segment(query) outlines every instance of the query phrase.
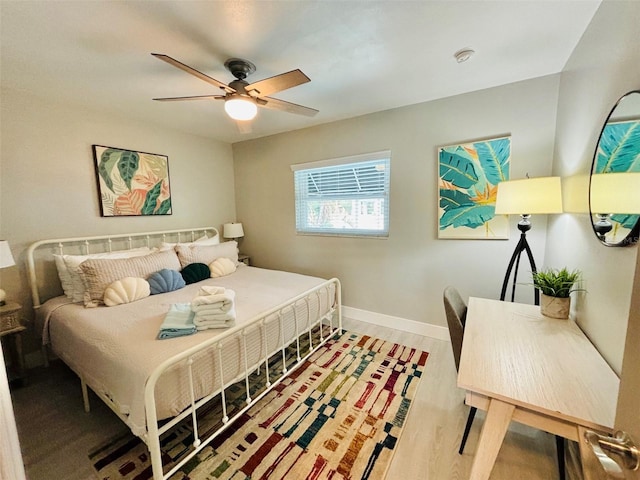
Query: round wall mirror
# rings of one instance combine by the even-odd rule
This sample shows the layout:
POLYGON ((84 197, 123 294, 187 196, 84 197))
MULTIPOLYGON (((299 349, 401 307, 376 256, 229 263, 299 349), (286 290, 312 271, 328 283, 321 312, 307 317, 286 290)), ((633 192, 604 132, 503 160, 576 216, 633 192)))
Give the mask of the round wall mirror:
POLYGON ((607 246, 626 246, 636 244, 640 231, 640 91, 632 91, 623 96, 612 109, 602 129, 593 159, 589 192, 589 199, 591 219, 594 232, 600 241, 607 246))

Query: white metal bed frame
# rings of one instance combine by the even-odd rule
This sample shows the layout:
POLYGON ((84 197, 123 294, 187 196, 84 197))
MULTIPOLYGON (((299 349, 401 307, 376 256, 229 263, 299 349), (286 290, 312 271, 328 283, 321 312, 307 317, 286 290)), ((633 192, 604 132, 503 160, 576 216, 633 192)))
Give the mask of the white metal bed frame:
MULTIPOLYGON (((244 413, 280 383, 283 379, 330 339, 336 333, 342 333, 341 296, 341 286, 338 279, 333 278, 255 317, 245 324, 234 327, 223 334, 175 355, 157 366, 146 381, 145 390, 146 433, 140 437, 149 448, 154 480, 164 480, 170 477, 244 413), (179 415, 159 426, 155 400, 155 386, 166 370, 186 360, 189 375, 190 403, 179 415), (191 417, 194 439, 192 451, 184 457, 165 474, 162 465, 160 439, 163 434, 187 417, 191 417), (194 397, 193 357, 206 351, 217 351, 221 387, 210 392, 199 400, 194 397), (202 407, 220 397, 223 413, 222 426, 205 438, 199 438, 197 412, 202 407), (228 380, 224 378, 222 366, 222 350, 225 343, 240 340, 244 355, 244 373, 228 380), (244 380, 246 390, 246 405, 231 418, 228 417, 225 390, 230 386, 244 380), (246 335, 256 329, 260 329, 264 340, 258 364, 248 365, 246 335), (295 305, 305 301, 309 318, 311 313, 310 300, 314 295, 318 298, 318 319, 307 318, 308 327, 299 329, 295 305), (264 365, 266 388, 253 399, 250 394, 249 375, 264 365), (273 321, 280 321, 280 336, 277 348, 268 350, 266 326, 273 321), (289 310, 293 311, 295 327, 295 339, 285 340, 283 330, 283 316, 289 310), (335 291, 333 303, 327 312, 320 312, 320 295, 322 290, 331 288, 335 291), (279 352, 282 356, 282 370, 275 372, 269 366, 270 359, 279 352), (302 352, 299 339, 308 334, 309 346, 307 352, 302 352), (295 343, 295 362, 287 358, 287 348, 295 343), (319 342, 314 345, 312 332, 318 330, 319 342)), ((66 254, 65 249, 80 249, 82 254, 111 251, 114 243, 126 245, 124 249, 130 249, 140 246, 154 247, 163 242, 191 242, 203 234, 219 233, 213 226, 188 229, 44 240, 33 243, 27 250, 27 267, 34 309, 38 309, 42 305, 40 291, 42 287, 38 282, 37 253, 47 248, 49 260, 53 253, 66 254)), ((119 412, 109 397, 92 388, 97 395, 125 422, 126 416, 119 412)), ((90 411, 86 381, 80 376, 85 411, 90 411)), ((46 361, 46 347, 42 346, 46 361)))

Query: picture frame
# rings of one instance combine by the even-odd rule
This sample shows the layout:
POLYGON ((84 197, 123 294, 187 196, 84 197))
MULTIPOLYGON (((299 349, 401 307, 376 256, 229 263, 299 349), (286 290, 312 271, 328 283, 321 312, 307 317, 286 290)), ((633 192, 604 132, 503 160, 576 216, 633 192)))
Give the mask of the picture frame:
POLYGON ((164 155, 124 149, 99 145, 92 145, 100 206, 101 217, 134 216, 163 215, 172 215, 172 209, 168 157, 164 155))
POLYGON ((495 215, 495 204, 498 182, 509 180, 511 152, 511 135, 447 146, 438 148, 439 175, 438 180, 438 239, 508 239, 510 231, 508 215, 495 215))

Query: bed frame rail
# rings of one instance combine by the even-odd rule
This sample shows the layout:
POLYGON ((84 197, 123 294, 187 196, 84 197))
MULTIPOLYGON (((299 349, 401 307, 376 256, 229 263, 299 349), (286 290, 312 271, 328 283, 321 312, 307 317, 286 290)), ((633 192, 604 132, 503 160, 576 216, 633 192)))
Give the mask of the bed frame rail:
POLYGON ((238 418, 280 383, 294 370, 302 364, 336 334, 342 334, 341 293, 341 286, 338 278, 333 278, 316 287, 283 303, 258 316, 241 326, 234 327, 224 334, 183 352, 167 360, 157 367, 148 379, 145 388, 145 402, 147 433, 143 438, 150 452, 154 480, 168 479, 200 451, 231 425, 238 418), (160 427, 158 423, 155 402, 155 387, 163 373, 185 360, 189 371, 191 404, 179 415, 160 427), (317 319, 308 318, 309 326, 300 329, 294 313, 295 331, 295 339, 284 339, 283 328, 276 348, 267 348, 266 323, 274 321, 281 322, 286 311, 304 301, 309 314, 311 310, 310 304, 315 296, 320 301, 320 295, 323 290, 332 292, 330 309, 325 312, 320 312, 317 319), (165 474, 163 471, 160 441, 161 435, 187 417, 191 417, 194 436, 193 449, 165 474), (206 350, 218 351, 218 360, 221 388, 212 391, 199 401, 195 397, 192 372, 194 357, 206 350), (223 344, 238 338, 244 351, 244 373, 233 378, 224 378, 222 368, 223 357, 221 352, 223 344), (222 426, 205 438, 199 437, 197 411, 210 401, 220 401, 223 410, 222 426), (225 390, 240 381, 244 381, 246 392, 246 405, 230 418, 227 414, 227 402, 225 390), (259 363, 247 364, 247 344, 246 339, 248 330, 259 328, 264 342, 261 349, 259 363), (266 378, 266 389, 254 398, 250 395, 249 375, 257 370, 266 378), (284 368, 276 370, 269 365, 274 355, 282 355, 282 364, 284 368), (309 348, 303 352, 300 345, 300 339, 304 334, 309 336, 309 348), (296 359, 287 358, 287 347, 295 345, 292 352, 296 359), (320 340, 314 344, 313 339, 314 330, 320 340))

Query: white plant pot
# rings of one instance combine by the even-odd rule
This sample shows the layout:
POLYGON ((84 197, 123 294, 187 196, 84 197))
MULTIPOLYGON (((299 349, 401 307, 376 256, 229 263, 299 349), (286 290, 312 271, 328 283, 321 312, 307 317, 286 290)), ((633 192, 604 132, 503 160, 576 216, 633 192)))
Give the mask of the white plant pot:
POLYGON ((553 318, 562 319, 568 319, 569 317, 571 297, 561 298, 548 296, 542 293, 541 292, 540 301, 540 308, 542 315, 553 318))

